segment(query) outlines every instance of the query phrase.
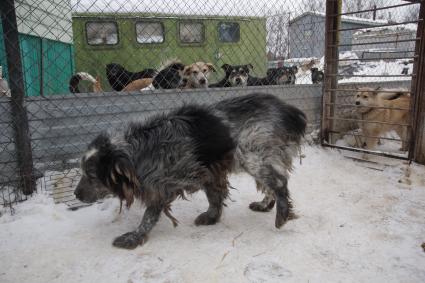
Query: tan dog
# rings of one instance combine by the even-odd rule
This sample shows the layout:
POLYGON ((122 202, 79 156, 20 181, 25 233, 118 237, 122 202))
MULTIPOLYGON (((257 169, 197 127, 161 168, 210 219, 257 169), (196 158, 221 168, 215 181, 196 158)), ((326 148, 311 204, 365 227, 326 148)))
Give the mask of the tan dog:
POLYGON ((363 147, 367 149, 373 149, 378 142, 379 138, 389 131, 394 130, 402 140, 402 144, 401 151, 408 151, 408 127, 399 124, 407 125, 410 121, 409 105, 410 107, 410 94, 405 92, 407 90, 394 90, 394 92, 387 92, 391 90, 382 91, 385 89, 377 88, 358 88, 359 92, 355 92, 355 103, 358 107, 357 110, 361 115, 361 119, 365 122, 360 122, 360 126, 362 133, 365 137, 363 147))
POLYGON ((97 75, 95 81, 92 86, 93 90, 93 92, 97 93, 102 92, 103 92, 103 90, 101 86, 100 79, 99 75, 98 77, 97 75))
POLYGON ((141 79, 138 79, 131 82, 124 88, 123 89, 122 91, 139 91, 151 85, 153 81, 153 78, 145 78, 141 79))
POLYGON ((216 70, 213 65, 214 64, 202 62, 197 62, 190 65, 185 66, 183 73, 183 88, 208 88, 208 78, 211 72, 216 72, 216 70))

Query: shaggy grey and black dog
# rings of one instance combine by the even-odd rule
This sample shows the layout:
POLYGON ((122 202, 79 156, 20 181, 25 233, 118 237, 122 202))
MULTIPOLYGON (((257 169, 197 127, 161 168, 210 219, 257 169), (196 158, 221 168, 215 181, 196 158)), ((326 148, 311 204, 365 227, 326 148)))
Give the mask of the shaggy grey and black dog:
POLYGON ((149 232, 157 222, 162 212, 172 220, 174 225, 178 223, 170 213, 170 205, 173 200, 199 190, 205 190, 209 204, 208 210, 196 217, 195 225, 209 225, 218 222, 222 213, 223 204, 228 195, 228 183, 227 176, 229 172, 245 171, 255 178, 258 189, 265 192, 263 201, 251 203, 250 208, 256 211, 269 211, 276 204, 277 209, 275 225, 278 229, 292 216, 291 205, 287 185, 293 157, 297 155, 306 126, 306 118, 303 112, 271 95, 263 94, 252 94, 225 100, 211 106, 188 105, 169 113, 155 116, 142 123, 130 123, 122 133, 101 134, 90 144, 87 152, 82 159, 83 176, 75 191, 77 198, 85 202, 93 202, 109 193, 113 193, 129 206, 133 203, 134 198, 140 199, 147 207, 141 223, 136 230, 117 237, 112 245, 123 248, 134 248, 146 241, 149 232))

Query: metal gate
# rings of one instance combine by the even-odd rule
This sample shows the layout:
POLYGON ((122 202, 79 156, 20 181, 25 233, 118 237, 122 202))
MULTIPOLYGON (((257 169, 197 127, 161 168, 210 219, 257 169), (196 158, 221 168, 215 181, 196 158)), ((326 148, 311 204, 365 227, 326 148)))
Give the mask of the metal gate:
POLYGON ((423 1, 400 1, 394 5, 377 7, 376 5, 366 9, 360 5, 353 8, 348 6, 352 1, 330 0, 326 1, 325 78, 323 86, 322 144, 326 146, 404 159, 413 159, 420 142, 416 134, 419 118, 419 103, 422 98, 423 86, 421 86, 423 53, 423 22, 425 6, 423 1), (358 18, 366 14, 373 14, 373 25, 367 28, 355 23, 349 25, 343 24, 354 17, 358 18), (391 19, 391 13, 402 8, 407 16, 391 19), (377 15, 387 14, 386 20, 380 20, 377 15))

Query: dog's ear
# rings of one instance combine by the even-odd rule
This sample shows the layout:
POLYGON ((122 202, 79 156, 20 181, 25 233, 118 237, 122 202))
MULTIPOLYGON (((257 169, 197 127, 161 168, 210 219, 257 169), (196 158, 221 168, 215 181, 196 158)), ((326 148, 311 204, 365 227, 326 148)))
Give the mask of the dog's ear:
POLYGON ((190 66, 185 66, 183 70, 183 75, 188 76, 189 76, 192 70, 192 67, 190 66))
POLYGON ((129 155, 124 150, 118 149, 109 141, 103 141, 103 145, 99 151, 99 156, 97 168, 97 176, 104 185, 111 189, 114 194, 118 196, 121 200, 125 200, 128 208, 130 207, 134 200, 135 194, 140 186, 135 167, 129 155))
POLYGON ((224 64, 220 67, 227 73, 230 72, 232 68, 232 66, 228 64, 224 64))
POLYGON ((216 72, 216 70, 213 64, 209 63, 206 63, 206 65, 210 71, 215 72, 216 72))
POLYGON ((128 154, 120 150, 115 150, 106 158, 110 159, 108 174, 105 176, 107 181, 107 185, 113 188, 114 193, 118 195, 121 200, 125 200, 128 208, 130 207, 134 200, 134 196, 139 188, 140 184, 137 175, 136 170, 128 154))
POLYGON ((375 90, 374 88, 372 92, 373 94, 374 95, 378 95, 378 93, 381 92, 379 91, 383 89, 381 88, 383 87, 379 86, 375 88, 375 90))
POLYGON ((184 70, 186 66, 183 64, 179 62, 175 62, 173 63, 168 66, 170 69, 174 69, 177 70, 182 71, 184 70))

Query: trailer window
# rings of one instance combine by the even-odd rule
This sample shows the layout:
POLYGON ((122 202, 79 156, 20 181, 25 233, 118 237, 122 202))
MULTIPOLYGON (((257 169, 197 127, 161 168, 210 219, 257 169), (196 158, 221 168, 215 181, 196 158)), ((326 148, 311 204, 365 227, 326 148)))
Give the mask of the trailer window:
POLYGON ((184 43, 202 43, 204 40, 204 25, 201 23, 187 23, 181 22, 179 25, 179 37, 181 42, 184 43))
POLYGON ((86 22, 86 29, 87 43, 90 45, 114 45, 118 43, 118 28, 116 22, 86 22))
POLYGON ((140 43, 160 43, 164 42, 164 29, 162 23, 158 22, 137 22, 136 25, 136 32, 137 42, 140 43))
POLYGON ((219 40, 222 42, 238 42, 240 38, 240 27, 238 23, 230 22, 224 22, 218 24, 218 30, 219 40))

